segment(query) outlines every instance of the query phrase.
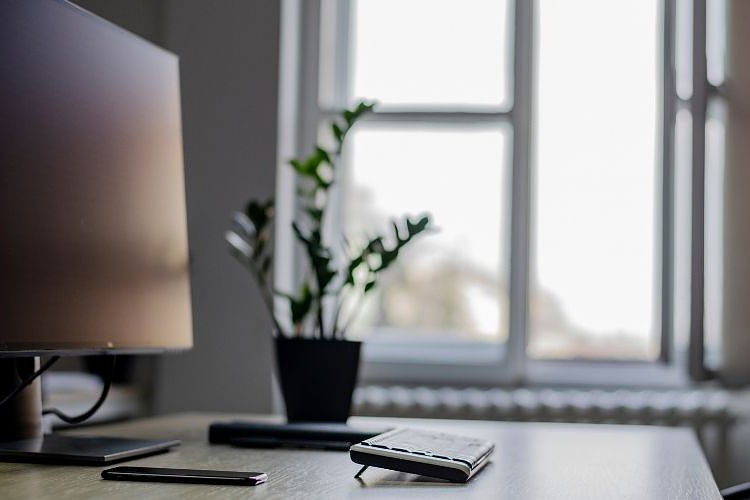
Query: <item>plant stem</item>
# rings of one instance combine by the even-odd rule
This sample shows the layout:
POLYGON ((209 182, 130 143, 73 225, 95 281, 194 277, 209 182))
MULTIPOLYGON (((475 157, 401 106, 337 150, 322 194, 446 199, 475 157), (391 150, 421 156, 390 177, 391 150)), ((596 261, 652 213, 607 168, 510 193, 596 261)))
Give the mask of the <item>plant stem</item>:
POLYGON ((320 338, 325 338, 325 334, 323 316, 323 301, 324 299, 322 294, 318 298, 317 318, 318 326, 320 333, 320 338))
POLYGON ((358 316, 364 304, 364 299, 366 295, 364 292, 358 296, 357 301, 349 317, 340 331, 340 336, 343 338, 346 334, 346 332, 354 319, 358 316))
POLYGON ((277 319, 274 311, 273 294, 269 291, 266 278, 263 275, 260 269, 255 264, 254 260, 250 259, 249 262, 252 267, 252 270, 255 275, 255 278, 258 283, 262 298, 271 318, 275 329, 282 336, 286 336, 277 319))
POLYGON ((339 319, 343 305, 344 301, 342 291, 343 293, 343 287, 335 294, 336 298, 336 304, 334 316, 333 318, 332 335, 333 338, 338 338, 338 325, 339 319))
POLYGON ((282 336, 287 336, 277 320, 274 312, 273 297, 268 291, 264 289, 261 294, 263 299, 263 301, 267 308, 271 317, 274 327, 278 333, 282 336))

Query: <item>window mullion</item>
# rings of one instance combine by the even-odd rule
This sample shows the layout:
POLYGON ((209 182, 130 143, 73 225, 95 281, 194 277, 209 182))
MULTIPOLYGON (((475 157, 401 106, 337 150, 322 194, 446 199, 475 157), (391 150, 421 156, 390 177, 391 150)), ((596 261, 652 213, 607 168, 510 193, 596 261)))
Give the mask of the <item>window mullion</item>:
POLYGON ((350 94, 351 68, 350 68, 351 24, 351 18, 352 2, 349 0, 336 0, 336 12, 335 23, 336 38, 334 64, 334 106, 341 108, 346 107, 350 94))
MULTIPOLYGON (((319 63, 320 43, 321 1, 296 0, 290 2, 296 13, 296 26, 299 30, 299 36, 294 40, 300 63, 299 71, 295 79, 295 96, 299 104, 297 114, 281 117, 285 122, 289 122, 294 131, 293 151, 281 151, 281 172, 278 179, 280 185, 277 206, 277 227, 290 227, 300 209, 297 198, 298 180, 288 167, 283 166, 290 157, 299 157, 312 149, 317 141, 317 133, 320 116, 318 101, 320 67, 319 63)), ((296 243, 292 231, 279 231, 277 242, 280 248, 285 248, 284 254, 277 257, 275 285, 283 290, 293 293, 297 290, 302 278, 304 266, 304 257, 301 249, 296 243), (279 266, 277 262, 286 262, 287 266, 279 266)))
POLYGON ((298 90, 301 110, 297 134, 298 139, 297 146, 298 155, 303 151, 307 151, 316 143, 317 135, 317 124, 319 120, 319 108, 318 104, 319 86, 320 19, 321 13, 321 3, 317 1, 301 1, 300 6, 303 21, 300 27, 302 31, 300 39, 301 69, 298 90))
MULTIPOLYGON (((319 67, 318 68, 320 7, 319 1, 288 0, 282 3, 282 19, 284 34, 281 45, 279 118, 278 171, 276 195, 276 227, 289 228, 298 210, 296 196, 296 176, 285 165, 289 158, 300 156, 304 151, 308 151, 315 140, 315 133, 318 116, 317 100, 319 67)), ((291 231, 277 231, 275 236, 276 260, 274 271, 274 285, 277 289, 293 292, 299 284, 302 265, 302 256, 291 231)), ((275 301, 275 307, 287 307, 280 301, 275 301)))
POLYGON ((510 203, 510 246, 509 319, 508 355, 507 359, 508 369, 512 379, 519 381, 525 376, 527 327, 528 313, 529 258, 530 211, 530 152, 531 122, 533 35, 534 31, 533 12, 533 2, 518 0, 514 4, 514 12, 513 75, 513 109, 512 113, 513 139, 510 203))
POLYGON ((660 130, 661 138, 660 172, 661 176, 661 229, 660 233, 661 245, 661 285, 657 300, 661 299, 661 327, 656 331, 660 331, 660 359, 665 362, 671 362, 674 358, 674 272, 674 258, 675 184, 674 180, 675 170, 675 128, 677 97, 676 93, 675 58, 675 0, 663 0, 662 5, 662 59, 661 63, 662 73, 662 113, 660 130))
MULTIPOLYGON (((361 118, 361 122, 389 123, 423 123, 444 124, 467 125, 504 124, 512 121, 512 114, 503 112, 491 113, 453 112, 389 112, 375 111, 365 115, 361 118)), ((335 117, 340 111, 329 110, 324 112, 321 119, 326 120, 335 117)))
MULTIPOLYGON (((351 22, 352 8, 350 0, 329 0, 335 3, 335 12, 334 29, 335 33, 333 63, 333 99, 331 103, 323 103, 323 106, 331 106, 336 110, 331 112, 318 106, 318 121, 316 129, 316 135, 323 123, 330 123, 349 104, 351 72, 350 66, 351 22)), ((325 237, 330 241, 334 241, 344 234, 345 220, 344 214, 345 194, 343 186, 347 186, 350 173, 351 161, 351 153, 349 148, 344 148, 338 167, 335 173, 336 180, 330 192, 330 208, 325 229, 325 237)), ((340 248, 336 247, 336 251, 341 252, 340 248)), ((339 258, 344 256, 339 254, 339 258)))
POLYGON ((706 0, 693 0, 693 50, 692 54, 693 74, 693 94, 691 100, 692 122, 692 195, 691 232, 692 236, 691 261, 691 283, 690 328, 688 367, 691 378, 695 380, 705 379, 707 375, 704 363, 704 349, 703 340, 704 320, 705 280, 704 276, 705 204, 705 129, 707 102, 706 20, 706 0))

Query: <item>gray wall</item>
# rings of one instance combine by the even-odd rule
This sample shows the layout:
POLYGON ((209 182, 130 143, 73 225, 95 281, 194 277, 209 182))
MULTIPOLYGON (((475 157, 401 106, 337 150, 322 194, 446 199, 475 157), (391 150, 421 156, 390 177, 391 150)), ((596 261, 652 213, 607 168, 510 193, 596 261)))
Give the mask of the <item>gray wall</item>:
POLYGON ((274 0, 254 1, 232 0, 131 0, 125 1, 77 0, 81 6, 180 55, 184 144, 194 304, 194 348, 188 353, 163 355, 156 360, 155 412, 189 410, 271 412, 271 325, 249 275, 228 254, 222 237, 231 212, 242 207, 249 197, 270 197, 274 193, 277 133, 278 59, 280 2, 274 0))
POLYGON ((279 5, 278 1, 204 0, 187 2, 175 0, 165 3, 164 45, 181 56, 185 160, 186 164, 190 241, 194 259, 195 343, 192 351, 184 355, 164 357, 158 395, 158 410, 199 409, 269 412, 271 408, 271 325, 249 274, 229 257, 223 237, 231 211, 241 208, 249 197, 270 197, 274 194, 276 163, 279 24, 279 5))
POLYGON ((155 43, 160 45, 163 21, 163 0, 68 0, 109 21, 155 43))
MULTIPOLYGON (((723 377, 730 382, 749 384, 750 380, 750 309, 748 305, 750 294, 750 225, 747 220, 750 215, 750 161, 750 142, 750 61, 750 32, 746 29, 750 18, 750 3, 745 0, 730 0, 728 4, 728 59, 726 89, 727 93, 728 109, 726 164, 724 173, 723 254, 723 361, 723 377)), ((717 472, 717 480, 721 486, 750 481, 750 402, 746 396, 744 403, 745 417, 735 428, 729 437, 729 445, 724 470, 717 472)))

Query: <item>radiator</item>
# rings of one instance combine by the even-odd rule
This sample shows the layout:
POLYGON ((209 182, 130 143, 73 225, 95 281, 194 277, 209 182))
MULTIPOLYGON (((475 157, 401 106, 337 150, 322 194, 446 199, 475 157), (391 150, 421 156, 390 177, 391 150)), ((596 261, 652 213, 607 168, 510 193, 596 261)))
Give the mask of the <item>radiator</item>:
POLYGON ((607 390, 539 389, 517 388, 513 389, 441 388, 367 385, 357 388, 354 395, 354 413, 359 415, 523 421, 614 423, 622 424, 689 425, 698 429, 707 424, 718 424, 724 428, 739 417, 733 402, 736 398, 732 392, 716 388, 681 390, 643 390, 629 389, 607 390))

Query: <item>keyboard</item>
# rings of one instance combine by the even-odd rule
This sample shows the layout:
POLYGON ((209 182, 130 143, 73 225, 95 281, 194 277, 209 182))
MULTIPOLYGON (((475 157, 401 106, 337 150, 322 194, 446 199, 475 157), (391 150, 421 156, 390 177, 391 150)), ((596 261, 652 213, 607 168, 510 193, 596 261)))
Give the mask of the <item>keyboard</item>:
POLYGON ((494 444, 486 440, 430 431, 401 428, 389 431, 351 446, 350 455, 352 461, 364 466, 355 477, 359 477, 366 468, 371 466, 443 479, 453 482, 466 482, 486 463, 494 448, 494 444))

